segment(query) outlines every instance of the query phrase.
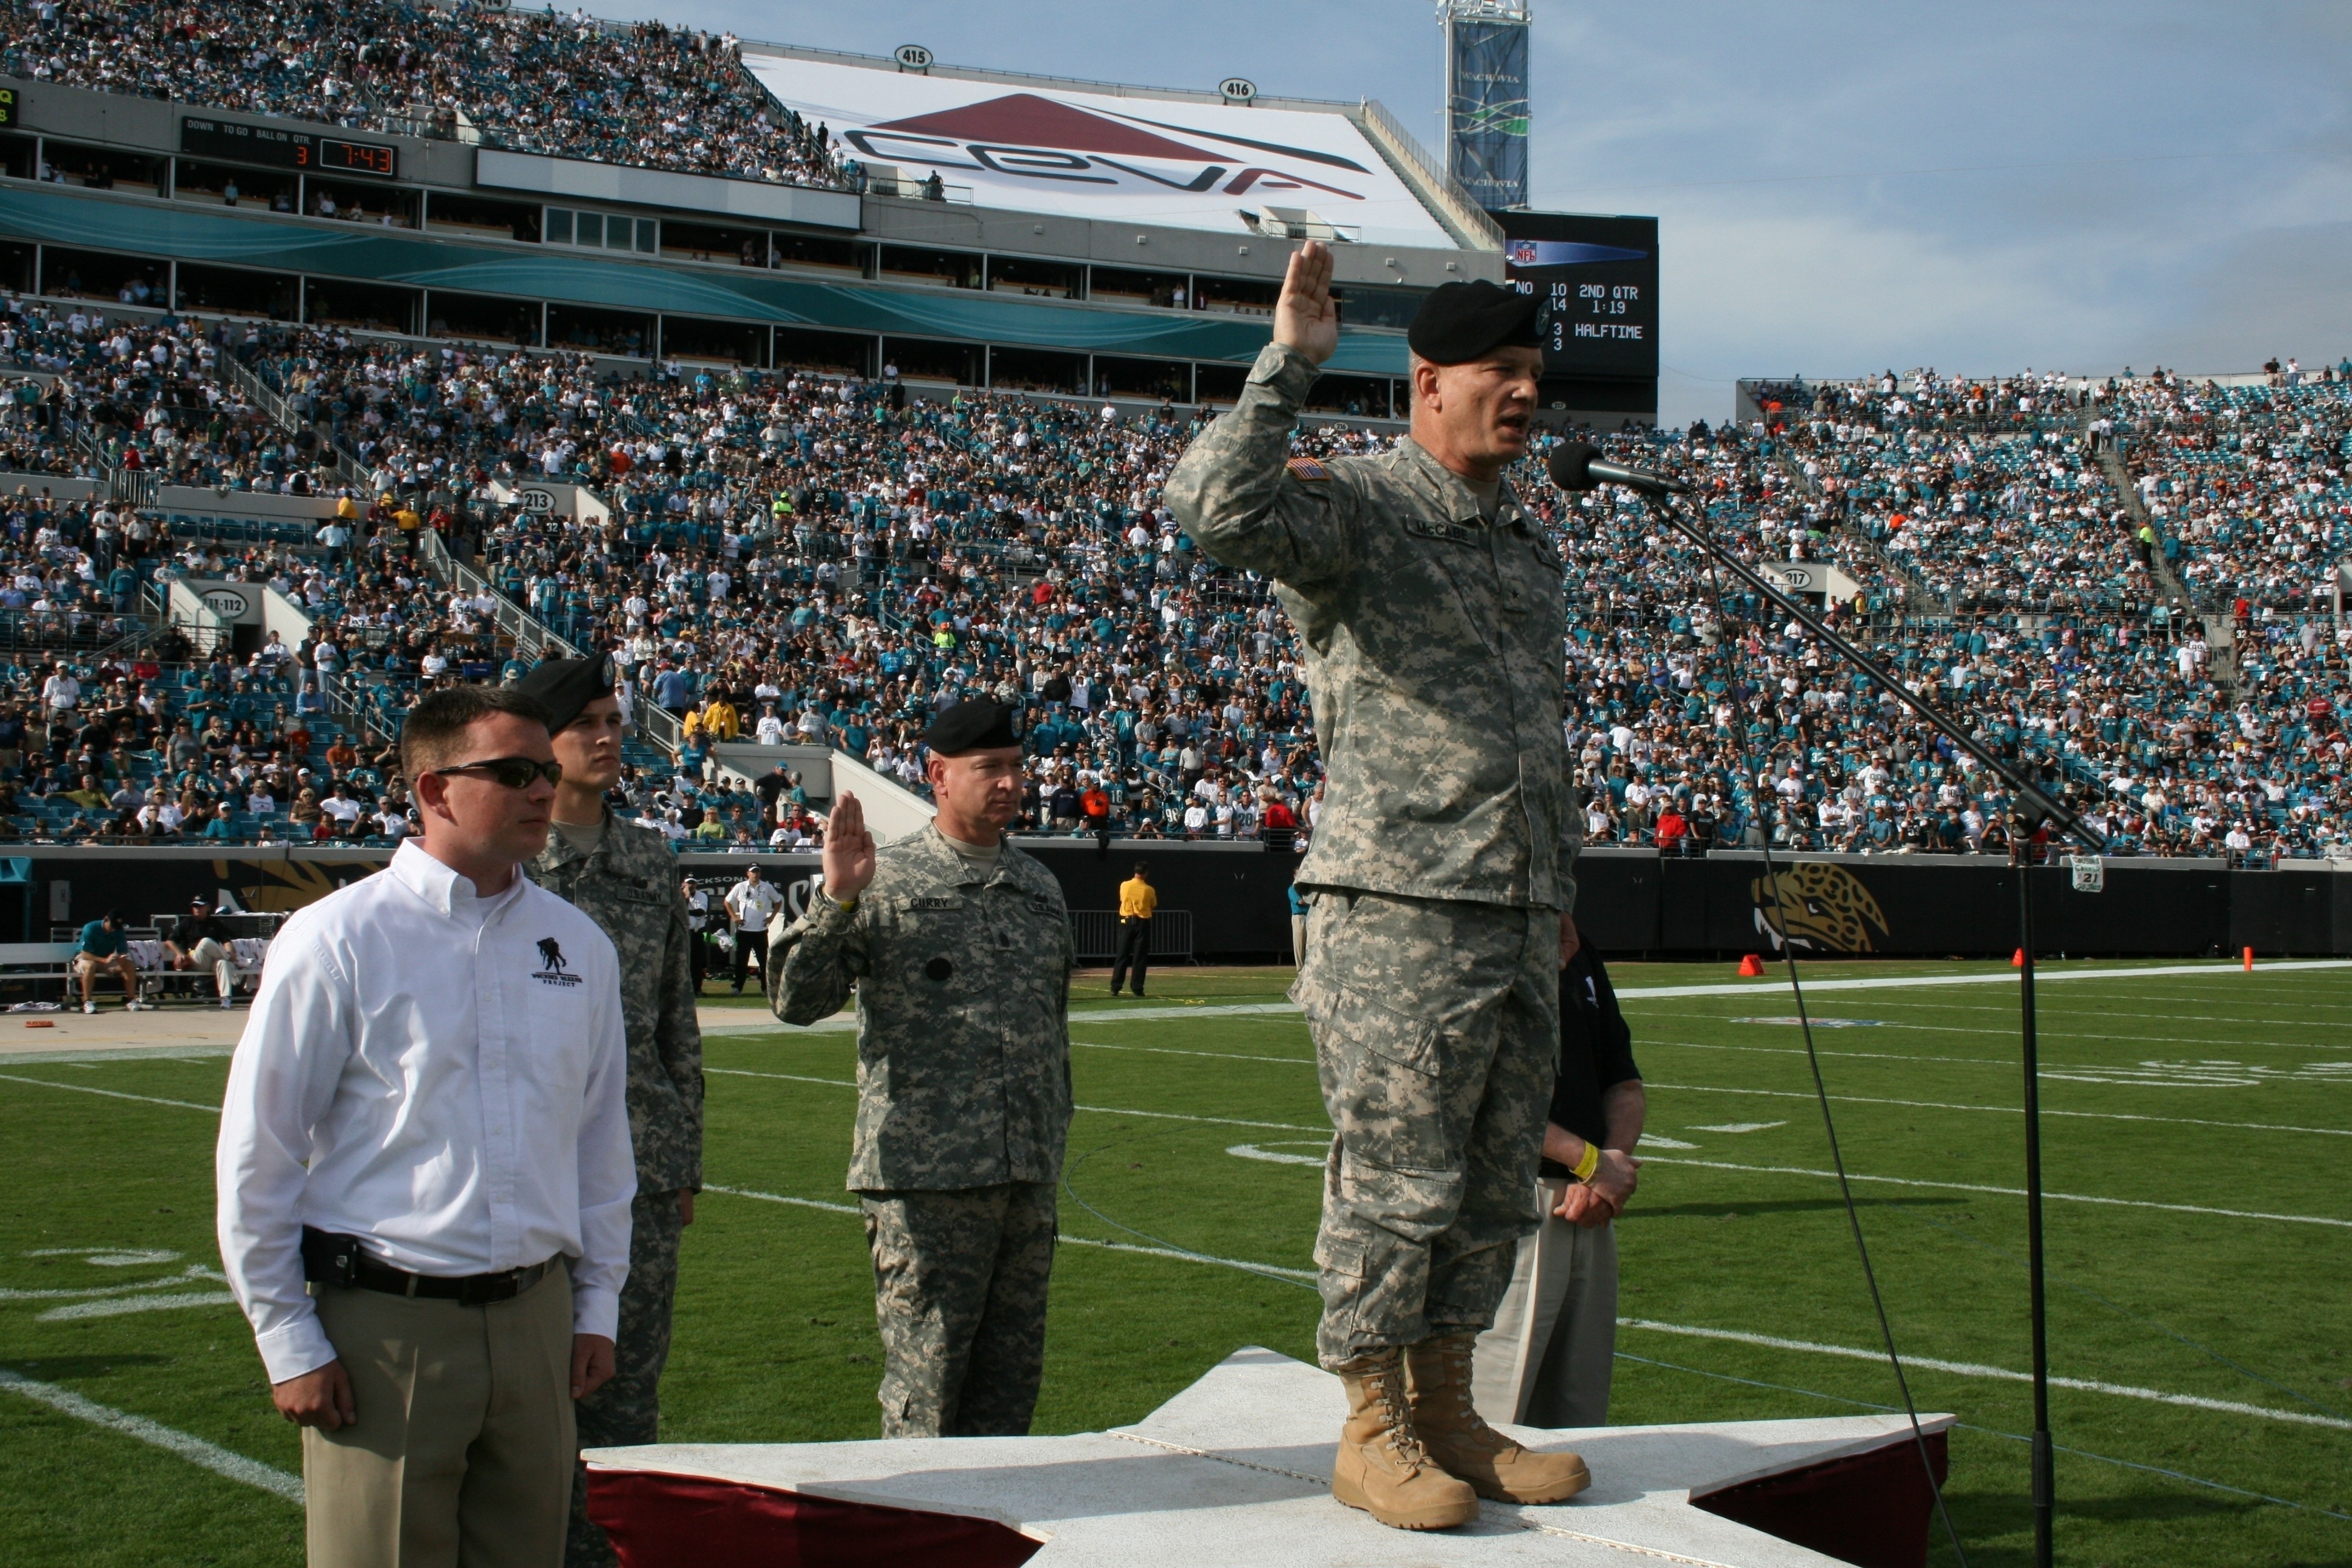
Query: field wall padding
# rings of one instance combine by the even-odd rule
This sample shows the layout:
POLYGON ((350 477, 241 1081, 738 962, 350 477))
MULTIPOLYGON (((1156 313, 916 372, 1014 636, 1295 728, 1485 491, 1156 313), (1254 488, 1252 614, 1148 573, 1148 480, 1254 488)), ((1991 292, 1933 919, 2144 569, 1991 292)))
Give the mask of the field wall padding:
MULTIPOLYGON (((1990 858, 1929 856, 1775 858, 1771 874, 1754 850, 1677 859, 1642 850, 1591 849, 1579 861, 1579 920, 1589 939, 1609 955, 1696 959, 1780 951, 1782 929, 1801 957, 2008 958, 2017 946, 2019 869, 1990 858)), ((2070 867, 2035 868, 2031 874, 2037 953, 2074 957, 2190 956, 2352 956, 2352 873, 2324 862, 2289 862, 2283 869, 2230 870, 2221 860, 2108 858, 2100 891, 2077 891, 2070 867)), ((0 941, 47 940, 53 927, 79 924, 116 908, 135 926, 184 910, 197 893, 254 910, 294 910, 381 867, 389 850, 278 846, 216 853, 203 847, 26 847, 17 852, 33 862, 28 900, 0 891, 0 941)), ((1057 876, 1072 910, 1116 910, 1118 887, 1139 862, 1150 866, 1161 907, 1191 913, 1196 958, 1218 963, 1289 958, 1288 888, 1300 858, 1258 847, 1168 842, 1048 839, 1022 842, 1057 876)), ((815 855, 683 854, 680 871, 719 891, 756 861, 799 908, 819 867, 815 855)))

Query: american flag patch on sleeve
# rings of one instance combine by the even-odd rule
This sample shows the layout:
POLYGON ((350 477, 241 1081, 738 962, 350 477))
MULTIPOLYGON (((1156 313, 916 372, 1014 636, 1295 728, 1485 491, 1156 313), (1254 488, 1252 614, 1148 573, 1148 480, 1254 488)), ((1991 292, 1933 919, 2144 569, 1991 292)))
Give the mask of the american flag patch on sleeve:
POLYGON ((1328 482, 1331 477, 1329 471, 1315 458, 1301 456, 1289 458, 1286 463, 1286 468, 1291 477, 1305 482, 1328 482))

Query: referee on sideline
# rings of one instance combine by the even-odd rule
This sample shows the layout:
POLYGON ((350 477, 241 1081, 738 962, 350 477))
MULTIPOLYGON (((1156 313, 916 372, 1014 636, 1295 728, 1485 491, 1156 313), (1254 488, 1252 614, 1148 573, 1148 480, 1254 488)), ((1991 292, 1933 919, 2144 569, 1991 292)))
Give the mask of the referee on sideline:
POLYGON ((520 874, 548 834, 556 764, 542 705, 513 690, 466 685, 431 693, 407 717, 400 746, 425 830, 400 846, 388 868, 298 911, 279 932, 231 1068, 216 1159, 218 1241, 232 1287, 254 1329, 278 1410, 302 1428, 310 1568, 465 1563, 467 1568, 555 1568, 562 1560, 576 1447, 573 1403, 610 1378, 635 1187, 617 958, 591 918, 520 874))

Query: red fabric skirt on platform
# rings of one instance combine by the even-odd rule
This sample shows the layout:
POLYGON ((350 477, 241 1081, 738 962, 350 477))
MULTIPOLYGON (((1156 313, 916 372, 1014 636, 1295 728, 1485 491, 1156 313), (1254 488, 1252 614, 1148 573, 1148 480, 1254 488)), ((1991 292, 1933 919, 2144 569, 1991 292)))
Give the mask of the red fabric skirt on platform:
POLYGON ((1018 1568, 1043 1544, 992 1521, 851 1502, 704 1478, 591 1468, 588 1512, 606 1532, 624 1568, 855 1568, 887 1563, 889 1568, 1018 1568))

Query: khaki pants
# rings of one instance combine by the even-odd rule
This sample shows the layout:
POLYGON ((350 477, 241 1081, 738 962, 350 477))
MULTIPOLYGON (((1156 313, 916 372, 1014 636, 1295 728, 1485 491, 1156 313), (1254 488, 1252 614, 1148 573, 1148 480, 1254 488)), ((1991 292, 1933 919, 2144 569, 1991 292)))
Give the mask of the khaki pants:
POLYGON ((197 942, 187 955, 195 969, 210 968, 214 973, 219 996, 225 1000, 233 996, 239 971, 233 955, 223 944, 210 937, 197 942))
POLYGON ((1539 1180, 1538 1196, 1546 1217, 1540 1229, 1518 1243, 1512 1278, 1491 1326, 1476 1342, 1474 1364, 1474 1404, 1487 1421, 1548 1428, 1605 1426, 1612 1365, 1619 1273, 1613 1224, 1588 1230, 1552 1215, 1569 1184, 1559 1177, 1539 1180))
POLYGON ((310 1568, 552 1568, 562 1563, 576 1450, 570 1379, 573 1313, 568 1272, 560 1261, 530 1289, 511 1300, 478 1307, 341 1287, 315 1287, 320 1321, 352 1380, 358 1421, 335 1432, 302 1430, 310 1568))

